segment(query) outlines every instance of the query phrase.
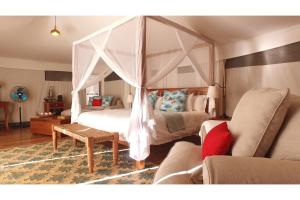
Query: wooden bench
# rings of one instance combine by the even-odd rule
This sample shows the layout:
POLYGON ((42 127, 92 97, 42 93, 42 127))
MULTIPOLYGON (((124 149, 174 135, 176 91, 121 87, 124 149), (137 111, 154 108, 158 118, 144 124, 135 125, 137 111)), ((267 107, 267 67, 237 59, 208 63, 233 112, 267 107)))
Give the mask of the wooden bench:
POLYGON ((54 150, 56 151, 57 149, 57 139, 60 135, 61 134, 67 135, 73 138, 73 143, 76 147, 76 143, 78 140, 85 143, 87 149, 87 153, 89 172, 93 174, 94 164, 94 155, 93 148, 95 143, 98 143, 108 141, 112 141, 113 151, 113 163, 114 165, 118 163, 118 150, 119 134, 117 133, 111 133, 87 127, 82 125, 76 124, 65 124, 63 125, 54 125, 52 129, 52 134, 54 150))

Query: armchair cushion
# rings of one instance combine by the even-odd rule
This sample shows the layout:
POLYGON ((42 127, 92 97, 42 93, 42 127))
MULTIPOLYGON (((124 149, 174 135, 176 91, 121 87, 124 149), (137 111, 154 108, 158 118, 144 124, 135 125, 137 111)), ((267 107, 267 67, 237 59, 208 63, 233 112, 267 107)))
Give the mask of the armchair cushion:
POLYGON ((291 95, 291 103, 280 131, 277 136, 273 144, 268 156, 275 159, 300 160, 300 131, 299 127, 300 121, 300 97, 298 96, 291 95))
POLYGON ((276 135, 284 119, 287 110, 289 106, 289 89, 281 89, 283 90, 266 88, 264 89, 251 90, 245 93, 239 102, 233 114, 232 119, 229 124, 229 128, 234 138, 234 141, 232 149, 232 155, 235 156, 264 157, 271 146, 276 135))
POLYGON ((300 162, 298 161, 278 160, 266 158, 243 157, 221 156, 212 156, 206 158, 203 163, 203 180, 204 184, 300 184, 300 162))

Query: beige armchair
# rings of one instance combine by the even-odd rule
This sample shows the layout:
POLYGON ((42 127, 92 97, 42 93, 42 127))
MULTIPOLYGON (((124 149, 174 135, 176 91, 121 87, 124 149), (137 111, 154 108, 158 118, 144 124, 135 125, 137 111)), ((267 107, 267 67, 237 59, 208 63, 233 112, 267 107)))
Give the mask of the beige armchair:
POLYGON ((204 160, 203 165, 203 183, 206 184, 296 184, 300 183, 300 161, 283 160, 279 160, 267 158, 251 157, 244 157, 222 156, 211 156, 204 160))
MULTIPOLYGON (((271 112, 270 117, 266 120, 268 125, 266 127, 263 121, 267 114, 256 110, 255 112, 261 112, 256 117, 254 113, 247 113, 254 120, 248 119, 250 124, 245 127, 253 126, 254 133, 250 133, 248 129, 244 133, 243 124, 239 126, 233 123, 238 122, 240 117, 237 112, 246 112, 240 107, 245 105, 242 99, 233 115, 232 121, 228 122, 230 131, 231 130, 235 140, 233 146, 232 151, 230 156, 212 156, 208 157, 202 162, 200 157, 201 147, 188 142, 180 142, 176 143, 169 153, 170 157, 168 156, 162 163, 154 178, 154 183, 158 182, 163 184, 190 184, 188 183, 205 184, 287 184, 300 184, 300 131, 299 127, 300 121, 300 97, 291 96, 285 105, 277 105, 274 107, 276 112, 271 112), (274 138, 267 135, 265 131, 276 132, 274 138), (202 168, 192 172, 190 170, 202 165, 202 168), (167 176, 171 174, 170 178, 160 181, 163 177, 167 176), (289 108, 285 111, 281 106, 286 106, 289 108), (258 132, 265 132, 261 136, 257 135, 258 132), (175 176, 180 172, 185 172, 179 176, 175 176), (245 134, 251 137, 242 138, 245 134), (257 120, 257 125, 251 125, 257 120), (271 139, 270 147, 267 146, 271 139), (284 120, 280 122, 282 115, 284 120), (281 113, 277 115, 279 109, 281 113), (280 127, 276 129, 279 123, 280 127), (259 145, 263 142, 263 146, 259 145), (263 127, 262 130, 259 126, 263 127)), ((202 141, 211 127, 221 122, 211 121, 207 121, 202 127, 200 133, 202 141)), ((247 108, 248 112, 252 108, 247 108)))

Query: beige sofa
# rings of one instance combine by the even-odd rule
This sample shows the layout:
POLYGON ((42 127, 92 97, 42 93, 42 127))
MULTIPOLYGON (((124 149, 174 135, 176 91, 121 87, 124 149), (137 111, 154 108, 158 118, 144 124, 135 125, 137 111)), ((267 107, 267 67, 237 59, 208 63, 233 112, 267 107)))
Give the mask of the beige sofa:
MULTIPOLYGON (((240 101, 233 115, 232 120, 228 122, 229 128, 234 138, 234 142, 230 156, 213 156, 207 157, 203 162, 200 158, 201 147, 188 142, 180 142, 176 143, 169 153, 167 157, 162 163, 154 178, 154 183, 167 184, 188 184, 192 183, 205 184, 275 184, 300 183, 300 97, 284 94, 281 99, 277 99, 278 104, 275 103, 273 107, 266 112, 262 111, 271 104, 275 102, 272 96, 258 100, 248 98, 240 101), (265 101, 261 107, 252 102, 250 104, 249 99, 252 101, 265 101), (270 135, 257 136, 257 133, 261 131, 270 135), (262 122, 267 118, 268 127, 262 122), (259 110, 253 110, 254 106, 259 106, 259 110), (254 141, 254 146, 250 144, 254 141), (242 114, 236 112, 243 112, 242 114)), ((202 141, 209 130, 202 127, 200 132, 202 141)), ((216 121, 207 121, 208 127, 220 123, 216 121)))

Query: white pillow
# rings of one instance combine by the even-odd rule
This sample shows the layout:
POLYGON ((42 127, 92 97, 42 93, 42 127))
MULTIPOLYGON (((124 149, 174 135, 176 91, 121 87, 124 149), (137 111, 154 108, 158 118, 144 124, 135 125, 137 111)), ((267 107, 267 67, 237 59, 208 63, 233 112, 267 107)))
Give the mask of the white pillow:
POLYGON ((195 96, 194 108, 192 109, 195 111, 205 112, 206 107, 207 103, 207 96, 205 95, 199 95, 195 96))
POLYGON ((162 99, 164 99, 160 96, 158 96, 155 104, 154 110, 160 110, 160 107, 162 103, 162 99))
POLYGON ((187 97, 186 104, 186 111, 193 111, 194 104, 195 98, 193 92, 191 95, 190 93, 187 97))

